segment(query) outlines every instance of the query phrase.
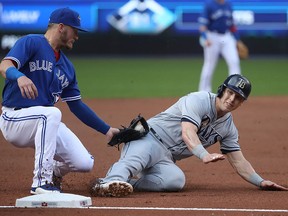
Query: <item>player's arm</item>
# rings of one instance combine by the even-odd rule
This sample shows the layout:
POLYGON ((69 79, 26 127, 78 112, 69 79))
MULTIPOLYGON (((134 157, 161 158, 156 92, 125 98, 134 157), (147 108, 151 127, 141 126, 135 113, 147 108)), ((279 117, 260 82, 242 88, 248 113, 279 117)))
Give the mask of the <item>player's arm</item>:
MULTIPOLYGON (((200 34, 206 33, 207 31, 207 27, 204 25, 200 25, 199 30, 200 34)), ((206 38, 207 38, 206 34, 205 37, 206 38)))
POLYGON ((286 188, 268 180, 264 180, 259 174, 258 175, 252 166, 249 161, 246 160, 241 151, 235 151, 226 154, 228 160, 237 173, 245 180, 250 183, 264 190, 288 190, 288 188, 286 188))
POLYGON ((210 154, 203 146, 200 141, 197 134, 198 129, 197 126, 192 123, 188 121, 182 121, 181 125, 182 129, 182 138, 183 140, 186 144, 188 148, 193 154, 194 155, 200 159, 205 163, 214 162, 225 159, 224 155, 216 153, 214 153, 210 154))
POLYGON ((200 37, 199 39, 200 43, 200 45, 203 47, 212 45, 211 44, 211 42, 207 36, 207 27, 204 25, 200 25, 199 29, 200 37))
POLYGON ((18 85, 22 95, 22 97, 30 99, 34 99, 38 96, 38 92, 36 87, 33 82, 16 68, 16 64, 14 61, 7 59, 5 59, 1 62, 0 67, 0 71, 2 76, 6 79, 13 81, 17 81, 18 83, 18 85))
POLYGON ((115 134, 119 133, 119 129, 111 127, 107 124, 91 109, 81 100, 79 99, 80 100, 68 101, 67 102, 67 103, 71 112, 86 125, 96 130, 101 133, 106 135, 108 141, 110 141, 114 134, 115 134))
POLYGON ((208 4, 205 4, 203 10, 202 14, 198 17, 199 29, 200 36, 199 40, 200 44, 202 47, 209 46, 211 45, 211 41, 209 39, 207 35, 208 27, 207 27, 209 24, 209 15, 210 17, 209 10, 210 12, 209 8, 208 10, 209 6, 208 4))

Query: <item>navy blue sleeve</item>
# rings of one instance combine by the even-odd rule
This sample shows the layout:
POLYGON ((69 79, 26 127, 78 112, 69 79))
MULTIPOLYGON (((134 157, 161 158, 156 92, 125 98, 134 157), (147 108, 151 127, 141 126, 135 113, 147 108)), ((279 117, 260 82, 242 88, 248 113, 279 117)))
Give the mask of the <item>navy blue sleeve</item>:
POLYGON ((84 123, 88 126, 102 133, 102 134, 106 134, 110 128, 110 126, 97 116, 95 112, 89 108, 86 104, 81 101, 83 100, 75 100, 73 101, 67 101, 67 103, 71 112, 84 123))

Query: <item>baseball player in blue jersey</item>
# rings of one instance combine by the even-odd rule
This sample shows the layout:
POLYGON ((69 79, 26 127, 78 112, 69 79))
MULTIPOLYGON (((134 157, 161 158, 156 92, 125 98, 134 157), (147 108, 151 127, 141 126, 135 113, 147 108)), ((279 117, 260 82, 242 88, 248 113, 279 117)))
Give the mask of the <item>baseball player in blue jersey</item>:
POLYGON ((233 20, 232 13, 232 8, 230 2, 226 0, 208 0, 204 6, 203 12, 200 16, 198 20, 200 25, 199 29, 200 33, 200 43, 203 48, 204 52, 204 62, 200 76, 199 91, 212 91, 212 79, 215 68, 219 59, 219 55, 221 54, 228 66, 229 75, 236 74, 241 74, 240 65, 240 61, 237 50, 237 42, 240 38, 233 20))
POLYGON ((241 75, 230 75, 219 88, 217 94, 203 91, 198 92, 194 92, 182 97, 174 104, 169 108, 148 120, 150 131, 146 136, 138 140, 132 141, 125 144, 122 149, 120 159, 112 165, 105 178, 94 180, 91 184, 90 192, 92 196, 124 196, 136 191, 179 191, 185 186, 185 176, 183 172, 175 163, 176 161, 187 158, 194 155, 206 164, 227 158, 234 169, 240 176, 248 182, 264 190, 288 190, 288 188, 279 185, 269 180, 265 180, 260 176, 257 173, 243 155, 238 140, 238 132, 233 120, 231 112, 240 107, 245 100, 247 100, 251 90, 251 84, 248 79, 241 75), (219 142, 220 144, 220 149, 222 153, 209 153, 206 148, 219 142))
POLYGON ((76 136, 61 120, 61 111, 53 105, 60 99, 67 103, 72 113, 84 123, 99 132, 106 135, 107 139, 110 140, 114 134, 119 132, 119 129, 111 127, 98 117, 81 99, 81 95, 78 86, 74 68, 72 64, 61 50, 62 48, 72 49, 74 44, 78 39, 78 31, 87 31, 81 28, 79 14, 68 8, 61 8, 52 12, 50 18, 47 31, 44 35, 36 34, 31 34, 20 38, 2 61, 0 65, 0 72, 5 79, 5 85, 3 91, 2 112, 0 120, 0 127, 4 137, 7 141, 20 148, 27 147, 35 148, 35 159, 33 183, 32 182, 31 194, 37 194, 55 192, 61 192, 61 181, 63 176, 71 171, 87 172, 91 170, 94 164, 94 159, 76 136))

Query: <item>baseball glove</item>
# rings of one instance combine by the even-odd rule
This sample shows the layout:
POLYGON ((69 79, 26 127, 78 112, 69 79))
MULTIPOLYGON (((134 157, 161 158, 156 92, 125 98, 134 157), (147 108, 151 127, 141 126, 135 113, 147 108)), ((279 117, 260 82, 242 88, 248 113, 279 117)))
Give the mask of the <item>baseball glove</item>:
POLYGON ((147 123, 145 119, 139 114, 136 118, 133 119, 128 127, 122 126, 124 128, 119 129, 120 131, 119 133, 114 135, 110 141, 109 140, 108 145, 113 146, 118 145, 122 143, 125 143, 142 138, 144 136, 149 132, 149 128, 147 123))
POLYGON ((238 41, 237 42, 237 46, 238 54, 240 59, 247 59, 249 56, 249 50, 247 46, 240 40, 238 41))

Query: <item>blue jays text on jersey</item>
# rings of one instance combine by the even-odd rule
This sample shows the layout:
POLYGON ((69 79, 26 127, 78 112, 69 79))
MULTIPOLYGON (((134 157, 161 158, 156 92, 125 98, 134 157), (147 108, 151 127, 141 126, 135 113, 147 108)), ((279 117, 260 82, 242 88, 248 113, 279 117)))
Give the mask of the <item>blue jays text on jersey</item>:
POLYGON ((10 59, 17 63, 17 69, 27 76, 34 83, 38 90, 39 95, 35 100, 27 99, 22 97, 17 81, 5 80, 5 86, 2 93, 3 100, 2 105, 8 107, 17 107, 46 106, 53 106, 61 96, 62 101, 67 101, 80 99, 81 97, 76 78, 74 66, 61 50, 60 59, 56 62, 54 51, 44 36, 39 34, 30 34, 19 39, 4 59, 10 59), (12 93, 14 97, 11 97, 12 93))
POLYGON ((31 72, 43 70, 50 72, 52 72, 53 63, 45 60, 35 60, 37 61, 32 62, 34 61, 29 62, 30 73, 31 72))
POLYGON ((204 9, 203 12, 198 19, 199 24, 202 25, 206 26, 209 31, 215 32, 223 34, 229 30, 234 24, 232 13, 232 7, 230 3, 231 2, 225 1, 226 2, 220 4, 215 0, 208 0, 207 4, 206 4, 204 9))

